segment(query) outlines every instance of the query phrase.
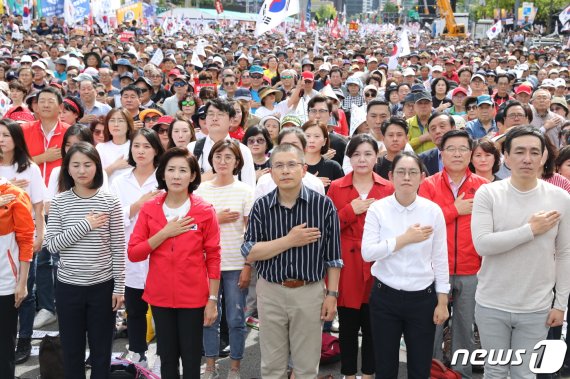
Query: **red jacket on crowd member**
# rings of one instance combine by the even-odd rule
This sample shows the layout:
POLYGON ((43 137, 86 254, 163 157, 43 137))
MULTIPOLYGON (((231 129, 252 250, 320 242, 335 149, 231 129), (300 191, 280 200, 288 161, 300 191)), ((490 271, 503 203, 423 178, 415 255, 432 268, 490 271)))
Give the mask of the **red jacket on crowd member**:
POLYGON ((166 194, 162 194, 145 203, 141 209, 133 232, 129 240, 128 257, 132 262, 144 261, 150 254, 149 269, 143 299, 151 305, 169 308, 197 308, 204 307, 208 301, 209 291, 209 279, 220 279, 221 250, 220 243, 220 230, 215 210, 212 205, 195 195, 190 195, 191 206, 187 215, 194 219, 195 228, 178 236, 166 240, 153 251, 147 241, 162 229, 167 223, 163 210, 166 194))
MULTIPOLYGON (((341 230, 341 254, 344 265, 340 274, 338 306, 357 309, 361 308, 362 304, 367 304, 374 279, 371 274, 372 262, 364 262, 361 255, 361 246, 366 213, 356 215, 351 204, 352 200, 359 198, 359 193, 353 185, 353 174, 352 172, 341 178, 333 181, 327 193, 338 210, 341 230)), ((380 199, 393 194, 394 190, 393 184, 373 172, 374 184, 367 197, 368 198, 380 199)))
POLYGON ((342 135, 346 137, 347 137, 349 133, 349 129, 347 120, 345 112, 341 109, 337 109, 338 116, 338 120, 337 124, 333 129, 335 133, 342 135))
MULTIPOLYGON (((456 199, 449 182, 450 180, 445 167, 444 170, 436 174, 425 179, 419 189, 419 195, 432 201, 439 205, 443 212, 446 223, 448 252, 450 275, 475 275, 479 270, 481 263, 481 258, 476 251, 473 244, 471 232, 471 214, 467 215, 459 215, 454 203, 456 199)), ((476 191, 484 184, 489 183, 486 179, 472 173, 467 168, 464 182, 459 186, 458 196, 464 194, 464 200, 473 199, 476 191)))
MULTIPOLYGON (((59 120, 53 131, 53 135, 48 142, 41 125, 41 120, 30 122, 22 125, 25 140, 31 156, 35 157, 45 152, 46 148, 61 148, 62 146, 63 137, 69 125, 60 121, 59 120)), ((53 168, 61 166, 62 162, 62 158, 51 162, 46 162, 38 165, 42 173, 46 186, 47 186, 51 172, 53 168)))

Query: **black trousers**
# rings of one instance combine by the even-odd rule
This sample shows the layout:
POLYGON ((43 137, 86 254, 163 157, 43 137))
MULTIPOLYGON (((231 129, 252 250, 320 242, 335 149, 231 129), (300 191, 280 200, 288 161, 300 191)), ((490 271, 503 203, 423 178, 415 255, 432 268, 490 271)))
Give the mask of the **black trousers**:
POLYGON ((86 335, 87 333, 91 360, 91 379, 108 379, 110 374, 110 367, 115 318, 115 313, 112 309, 112 299, 114 284, 113 279, 106 282, 89 286, 81 286, 71 285, 58 281, 55 292, 61 342, 63 352, 65 379, 85 379, 85 357, 86 335))
POLYGON ((14 378, 15 372, 15 354, 18 316, 18 309, 14 307, 15 301, 15 295, 10 295, 0 296, 0 311, 2 322, 0 329, 0 378, 14 378))
POLYGON ((407 350, 407 363, 408 379, 424 379, 430 377, 430 372, 435 332, 435 325, 433 321, 433 315, 437 302, 437 296, 433 284, 424 290, 411 292, 395 290, 375 279, 369 302, 376 368, 376 379, 398 379, 400 339, 403 332, 407 350))
POLYGON ((372 375, 375 373, 374 352, 370 322, 370 310, 368 304, 362 304, 361 308, 357 309, 344 307, 338 307, 339 325, 339 338, 341 353, 341 373, 346 376, 356 375, 358 370, 357 365, 359 337, 359 330, 362 330, 361 365, 361 372, 365 375, 372 375))
POLYGON ((179 379, 179 358, 182 358, 183 372, 183 379, 199 379, 202 351, 204 308, 167 308, 152 306, 152 311, 155 322, 157 339, 157 347, 160 352, 161 362, 161 375, 162 379, 179 379))
POLYGON ((146 340, 147 324, 146 316, 148 309, 148 304, 142 298, 144 290, 125 286, 125 302, 127 314, 129 349, 130 351, 141 354, 146 352, 148 348, 146 340))

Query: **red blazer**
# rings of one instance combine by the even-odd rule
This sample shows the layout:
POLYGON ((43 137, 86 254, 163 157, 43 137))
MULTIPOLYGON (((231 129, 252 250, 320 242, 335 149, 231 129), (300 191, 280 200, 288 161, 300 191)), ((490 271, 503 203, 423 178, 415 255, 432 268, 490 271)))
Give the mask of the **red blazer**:
POLYGON ((149 269, 143 299, 151 305, 170 308, 197 308, 204 307, 208 301, 209 291, 209 279, 220 279, 220 230, 215 211, 212 205, 195 195, 190 195, 191 208, 188 215, 195 219, 196 228, 173 238, 169 238, 154 250, 149 246, 148 239, 160 231, 167 223, 162 207, 165 200, 166 194, 162 194, 144 204, 140 211, 136 225, 129 241, 128 252, 128 258, 133 262, 144 261, 150 254, 149 269))
MULTIPOLYGON (((355 214, 351 205, 352 200, 359 198, 359 194, 352 184, 353 174, 352 172, 341 178, 333 181, 327 193, 337 208, 341 229, 341 252, 344 265, 340 274, 338 306, 360 309, 362 305, 368 303, 373 280, 371 273, 371 267, 373 263, 363 261, 361 254, 361 246, 366 212, 359 215, 355 214)), ((394 190, 393 184, 373 172, 374 184, 367 198, 381 199, 392 194, 394 190)))
MULTIPOLYGON (((41 127, 41 120, 30 122, 22 125, 25 141, 31 156, 34 157, 43 153, 46 151, 45 145, 47 142, 43 131, 41 127)), ((54 133, 48 144, 48 148, 54 147, 61 148, 62 146, 63 137, 69 125, 60 121, 55 125, 54 133)), ((59 159, 51 162, 46 162, 39 165, 43 177, 46 185, 48 185, 50 175, 53 168, 61 166, 63 160, 59 159)))
MULTIPOLYGON (((449 177, 444 167, 444 170, 425 179, 420 186, 419 191, 419 195, 432 201, 439 205, 443 212, 446 223, 448 254, 450 275, 476 275, 480 268, 482 259, 477 253, 473 244, 471 230, 471 215, 459 215, 454 204, 455 197, 449 183, 449 177)), ((489 182, 485 178, 475 175, 467 167, 465 180, 459 189, 458 196, 464 193, 464 200, 473 199, 477 190, 483 185, 489 182)))
POLYGON ((346 136, 348 136, 349 132, 349 129, 345 112, 341 109, 337 109, 338 115, 338 121, 337 126, 334 127, 334 132, 341 135, 346 136))

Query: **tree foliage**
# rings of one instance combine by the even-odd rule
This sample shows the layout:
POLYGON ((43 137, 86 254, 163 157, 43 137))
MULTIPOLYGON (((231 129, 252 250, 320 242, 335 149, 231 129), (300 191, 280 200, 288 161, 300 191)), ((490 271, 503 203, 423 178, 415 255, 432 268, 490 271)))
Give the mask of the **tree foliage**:
MULTIPOLYGON (((533 2, 538 9, 537 15, 534 22, 548 23, 548 18, 552 15, 556 15, 568 5, 568 0, 534 0, 533 2), (552 9, 550 8, 552 3, 552 9)), ((485 4, 474 7, 473 12, 476 19, 487 18, 492 19, 494 14, 494 9, 505 9, 509 12, 514 12, 515 0, 488 0, 485 4)), ((520 5, 522 8, 522 0, 520 0, 520 5)))
POLYGON ((386 2, 386 3, 384 6, 383 12, 388 13, 398 13, 399 11, 398 6, 395 4, 391 2, 386 2))
POLYGON ((323 4, 317 9, 316 14, 318 18, 321 22, 326 22, 331 19, 335 18, 337 14, 337 11, 333 4, 327 3, 328 4, 323 4))

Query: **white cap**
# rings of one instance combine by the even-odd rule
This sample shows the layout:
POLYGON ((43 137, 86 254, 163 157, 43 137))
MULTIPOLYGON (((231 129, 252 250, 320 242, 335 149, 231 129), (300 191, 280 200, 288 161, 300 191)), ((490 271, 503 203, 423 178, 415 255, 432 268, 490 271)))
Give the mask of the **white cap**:
POLYGON ((403 72, 403 76, 405 77, 406 76, 415 76, 415 71, 410 67, 406 68, 403 72))
POLYGON ((566 84, 564 79, 562 78, 558 78, 554 80, 554 86, 557 87, 566 87, 566 84))
POLYGON ((23 55, 20 60, 20 63, 32 63, 33 61, 31 57, 32 56, 27 55, 23 55))
POLYGON ((434 65, 431 70, 432 74, 434 72, 442 72, 444 71, 442 67, 440 66, 442 65, 434 65))
POLYGON ((35 62, 34 62, 31 67, 33 68, 36 67, 40 68, 45 71, 46 69, 47 71, 47 67, 46 65, 43 61, 39 60, 35 62))
POLYGON ((222 65, 224 64, 223 59, 221 57, 217 56, 213 58, 213 62, 216 63, 216 62, 222 65))

